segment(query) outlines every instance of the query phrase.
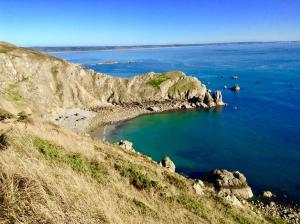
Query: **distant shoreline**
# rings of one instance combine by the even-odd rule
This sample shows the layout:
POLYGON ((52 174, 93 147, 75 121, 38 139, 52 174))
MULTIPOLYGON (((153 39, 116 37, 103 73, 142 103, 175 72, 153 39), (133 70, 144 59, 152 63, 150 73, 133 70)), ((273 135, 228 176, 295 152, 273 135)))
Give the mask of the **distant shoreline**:
POLYGON ((48 53, 58 53, 79 52, 101 51, 113 51, 120 50, 118 51, 127 50, 144 50, 149 49, 170 48, 192 47, 214 46, 223 45, 235 45, 242 44, 246 45, 257 44, 264 44, 285 43, 300 43, 300 41, 280 41, 262 42, 256 41, 258 42, 238 42, 218 43, 214 43, 192 44, 180 44, 158 45, 145 45, 123 46, 71 46, 49 47, 29 47, 32 49, 37 50, 48 53))

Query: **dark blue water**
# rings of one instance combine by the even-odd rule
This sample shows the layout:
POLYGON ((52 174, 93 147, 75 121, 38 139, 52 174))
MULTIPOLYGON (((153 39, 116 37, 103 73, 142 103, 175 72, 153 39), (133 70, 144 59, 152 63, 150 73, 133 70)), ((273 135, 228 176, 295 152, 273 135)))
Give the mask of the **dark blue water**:
POLYGON ((226 45, 185 48, 174 48, 122 51, 63 53, 55 55, 76 63, 80 63, 89 68, 116 76, 126 77, 151 71, 158 72, 173 70, 180 70, 197 77, 202 81, 211 83, 206 86, 211 89, 222 89, 223 85, 231 86, 238 83, 242 90, 238 93, 223 89, 224 100, 230 104, 221 110, 166 113, 148 116, 143 116, 129 121, 113 131, 108 138, 112 141, 127 139, 133 142, 136 149, 148 155, 158 161, 165 155, 169 155, 175 163, 178 171, 194 177, 201 176, 202 173, 215 168, 223 168, 231 170, 239 170, 246 175, 250 184, 258 194, 261 190, 270 190, 280 196, 287 194, 290 199, 300 203, 300 43, 279 43, 275 44, 226 45), (121 63, 112 65, 94 65, 102 61, 117 61, 121 63), (230 79, 235 73, 240 77, 237 81, 230 79), (234 106, 238 106, 238 110, 233 110, 234 106), (127 64, 128 60, 136 63, 127 64))

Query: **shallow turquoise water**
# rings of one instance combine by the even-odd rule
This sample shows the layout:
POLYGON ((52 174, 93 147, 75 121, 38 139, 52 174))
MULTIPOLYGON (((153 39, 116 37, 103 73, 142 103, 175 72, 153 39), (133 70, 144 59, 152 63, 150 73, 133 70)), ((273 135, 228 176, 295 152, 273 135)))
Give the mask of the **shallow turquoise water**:
POLYGON ((270 190, 281 196, 286 193, 290 199, 300 202, 300 47, 300 43, 278 43, 276 44, 257 44, 223 45, 183 48, 150 49, 144 50, 66 53, 54 54, 73 62, 81 63, 86 67, 113 75, 126 77, 150 71, 159 72, 174 70, 180 70, 197 77, 204 82, 208 82, 207 87, 213 90, 220 89, 225 85, 230 86, 237 83, 241 86, 241 92, 235 93, 228 90, 223 90, 224 100, 230 104, 221 110, 206 111, 206 110, 166 113, 140 117, 126 122, 112 132, 108 138, 111 142, 121 139, 127 139, 133 142, 136 149, 148 155, 158 161, 165 155, 169 155, 175 163, 178 171, 193 177, 200 177, 202 173, 215 168, 223 168, 231 170, 239 170, 245 174, 257 193, 263 190, 270 190), (112 61, 121 62, 113 65, 94 65, 100 61, 112 61), (232 74, 238 74, 239 80, 235 81, 231 79, 232 74), (136 61, 128 65, 126 61, 136 61), (238 110, 233 110, 234 106, 238 106, 238 110))

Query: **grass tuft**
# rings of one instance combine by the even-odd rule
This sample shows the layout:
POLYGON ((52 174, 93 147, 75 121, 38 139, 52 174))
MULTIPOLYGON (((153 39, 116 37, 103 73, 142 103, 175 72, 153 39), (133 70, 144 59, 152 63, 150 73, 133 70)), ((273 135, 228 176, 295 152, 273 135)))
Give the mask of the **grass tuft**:
POLYGON ((167 80, 171 78, 165 74, 159 74, 157 75, 156 76, 156 77, 149 80, 148 83, 149 84, 153 86, 154 87, 159 87, 161 83, 162 83, 167 80))
POLYGON ((115 167, 120 173, 121 176, 128 177, 131 184, 135 187, 140 190, 147 189, 149 189, 158 185, 157 182, 150 179, 144 174, 140 172, 138 167, 131 165, 131 166, 126 168, 116 164, 115 167))

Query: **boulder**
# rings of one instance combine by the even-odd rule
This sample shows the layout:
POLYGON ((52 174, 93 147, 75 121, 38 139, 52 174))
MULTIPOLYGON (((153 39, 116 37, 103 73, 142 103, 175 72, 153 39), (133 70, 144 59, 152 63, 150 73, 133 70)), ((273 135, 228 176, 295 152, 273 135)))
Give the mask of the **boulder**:
POLYGON ((233 195, 237 197, 237 198, 248 199, 253 197, 253 193, 246 180, 246 177, 241 173, 237 171, 232 172, 225 170, 216 169, 207 173, 204 177, 203 180, 214 185, 214 187, 217 193, 221 196, 233 195))
POLYGON ((149 107, 146 109, 152 112, 156 112, 160 111, 160 108, 155 106, 151 107, 149 107))
POLYGON ((164 156, 161 162, 160 161, 160 165, 166 168, 171 172, 175 172, 176 167, 175 166, 175 165, 171 159, 167 156, 164 156))
POLYGON ((272 198, 274 196, 272 192, 270 191, 265 191, 262 193, 262 197, 268 199, 272 198))
POLYGON ((239 85, 235 85, 229 89, 231 89, 231 90, 236 92, 240 91, 240 86, 239 85))
POLYGON ((216 104, 216 105, 220 106, 224 106, 225 104, 222 99, 222 94, 220 90, 218 90, 214 92, 213 96, 212 96, 216 104))
POLYGON ((126 140, 122 140, 117 143, 121 148, 123 148, 124 150, 133 151, 134 151, 133 147, 133 143, 130 142, 126 140))
POLYGON ((201 195, 205 194, 204 193, 203 188, 204 188, 204 184, 201 180, 197 180, 193 185, 194 191, 195 189, 196 194, 201 195))

